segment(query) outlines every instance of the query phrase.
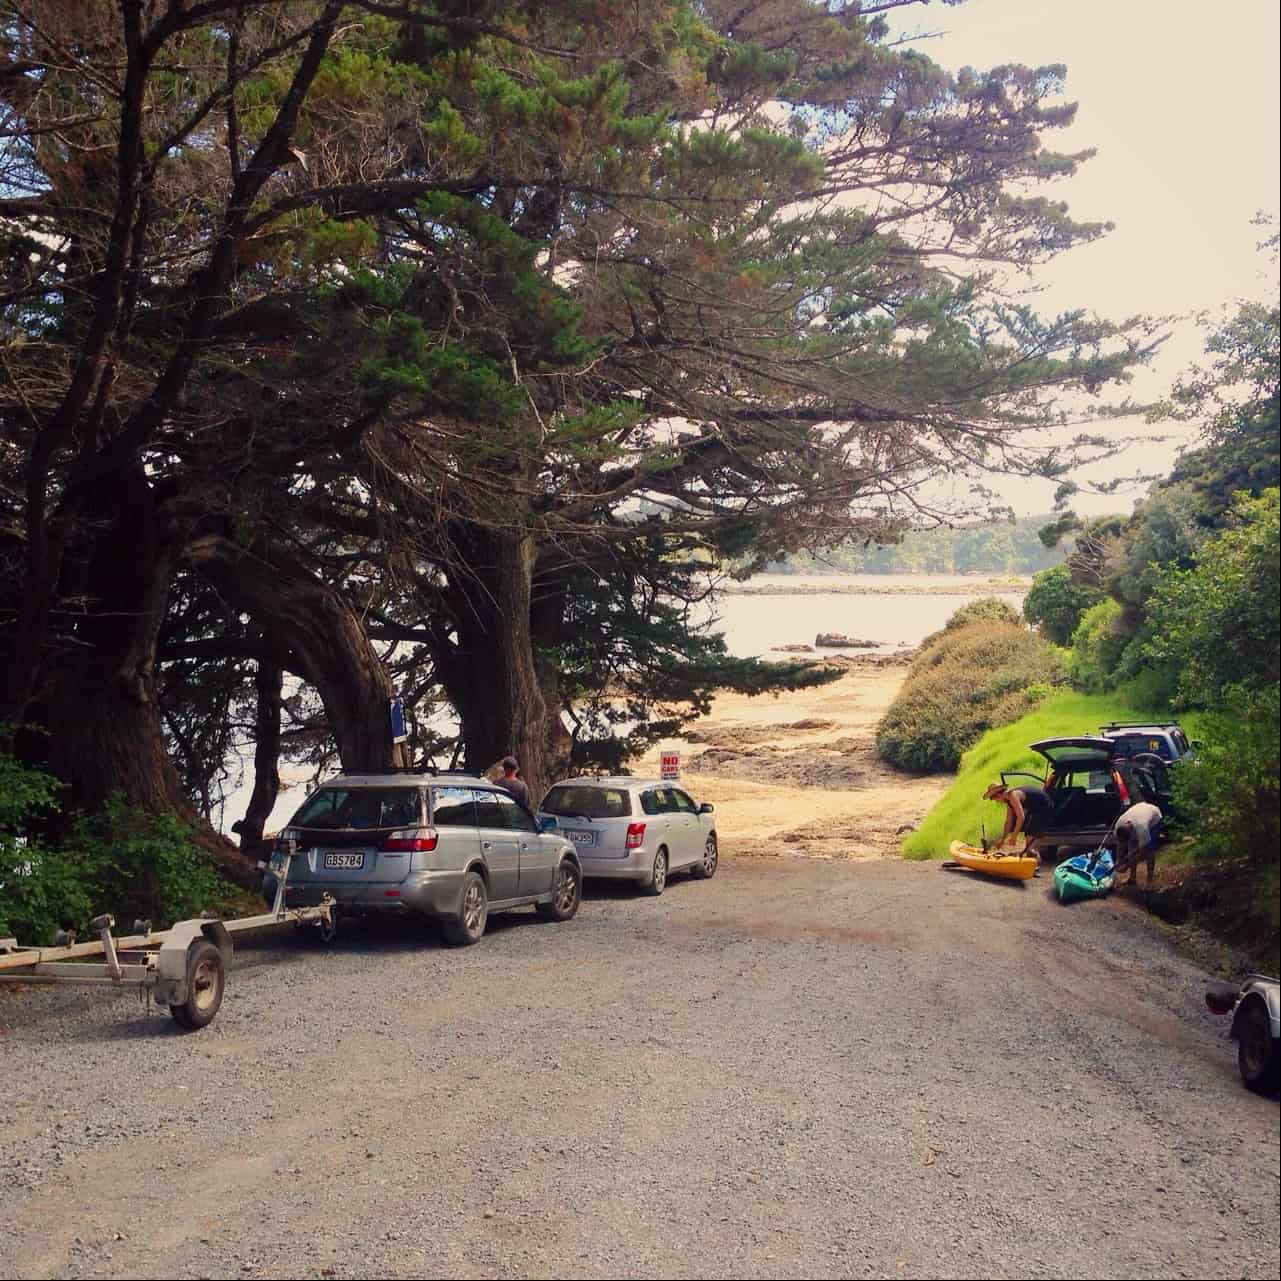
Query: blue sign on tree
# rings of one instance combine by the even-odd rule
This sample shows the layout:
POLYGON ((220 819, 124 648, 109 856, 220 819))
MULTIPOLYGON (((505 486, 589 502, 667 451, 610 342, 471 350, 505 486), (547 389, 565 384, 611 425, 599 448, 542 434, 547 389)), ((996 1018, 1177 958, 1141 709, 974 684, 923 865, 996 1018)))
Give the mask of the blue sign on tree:
POLYGON ((408 736, 403 700, 398 697, 390 700, 390 719, 393 745, 406 741, 408 736))

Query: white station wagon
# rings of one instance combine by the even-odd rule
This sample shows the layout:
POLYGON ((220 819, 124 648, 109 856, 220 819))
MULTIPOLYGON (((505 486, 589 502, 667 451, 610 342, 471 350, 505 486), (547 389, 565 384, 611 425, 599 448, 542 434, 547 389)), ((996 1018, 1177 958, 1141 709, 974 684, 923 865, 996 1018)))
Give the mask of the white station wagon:
POLYGON ((633 880, 655 895, 663 892, 670 874, 684 869, 705 880, 715 874, 719 859, 713 805, 696 803, 680 785, 666 780, 619 777, 579 777, 558 783, 546 794, 539 811, 545 823, 554 818, 556 834, 574 844, 585 877, 633 880))

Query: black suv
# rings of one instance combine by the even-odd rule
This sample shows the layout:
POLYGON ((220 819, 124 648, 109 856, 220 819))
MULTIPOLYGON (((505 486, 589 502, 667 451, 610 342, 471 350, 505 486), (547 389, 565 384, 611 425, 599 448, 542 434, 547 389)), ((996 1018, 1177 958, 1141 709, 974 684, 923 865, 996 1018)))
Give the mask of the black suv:
POLYGON ((1167 779, 1126 752, 1124 745, 1111 738, 1085 736, 1046 739, 1030 745, 1031 750, 1047 759, 1046 777, 1020 771, 1003 771, 1001 778, 1015 788, 1022 781, 1043 785, 1054 806, 1053 813, 1030 844, 1045 852, 1057 847, 1094 848, 1106 839, 1120 814, 1131 805, 1146 800, 1168 813, 1170 801, 1167 779))

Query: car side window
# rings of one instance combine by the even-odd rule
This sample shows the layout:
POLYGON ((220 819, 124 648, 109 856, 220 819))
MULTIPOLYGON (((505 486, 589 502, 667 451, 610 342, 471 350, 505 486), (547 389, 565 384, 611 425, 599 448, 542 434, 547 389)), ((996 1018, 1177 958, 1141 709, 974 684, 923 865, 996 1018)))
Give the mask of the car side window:
POLYGON ((471 789, 456 787, 441 787, 434 790, 433 821, 436 826, 476 826, 475 801, 471 789))
POLYGON ((480 828, 503 828, 505 824, 499 805, 498 793, 490 791, 474 790, 477 823, 480 828))
POLYGON ((675 807, 678 811, 691 813, 696 812, 697 808, 690 797, 681 790, 673 788, 671 792, 675 807))
POLYGON ((656 815, 660 812, 657 789, 651 789, 641 793, 641 805, 644 813, 651 816, 656 815))
POLYGON ((497 793, 496 798, 501 817, 499 822, 508 829, 526 832, 536 832, 538 828, 534 818, 517 802, 506 793, 497 793))

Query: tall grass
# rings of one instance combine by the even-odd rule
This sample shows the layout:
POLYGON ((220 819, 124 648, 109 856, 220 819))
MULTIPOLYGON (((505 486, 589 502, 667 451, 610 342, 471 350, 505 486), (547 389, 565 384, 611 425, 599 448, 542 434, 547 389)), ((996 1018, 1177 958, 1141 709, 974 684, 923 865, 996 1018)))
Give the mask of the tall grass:
MULTIPOLYGON (((1052 694, 1032 712, 1011 723, 987 731, 974 746, 963 754, 955 782, 927 815, 919 829, 909 835, 902 846, 905 857, 921 859, 946 857, 951 841, 958 839, 978 843, 984 824, 989 835, 999 835, 1004 821, 1004 807, 981 799, 985 785, 999 778, 1001 771, 1026 770, 1043 777, 1045 769, 1045 759, 1028 750, 1028 744, 1050 737, 1095 733, 1109 720, 1169 719, 1169 709, 1133 702, 1133 692, 1124 689, 1103 695, 1064 691, 1052 694)), ((1187 718, 1181 719, 1185 729, 1194 729, 1187 718)))

